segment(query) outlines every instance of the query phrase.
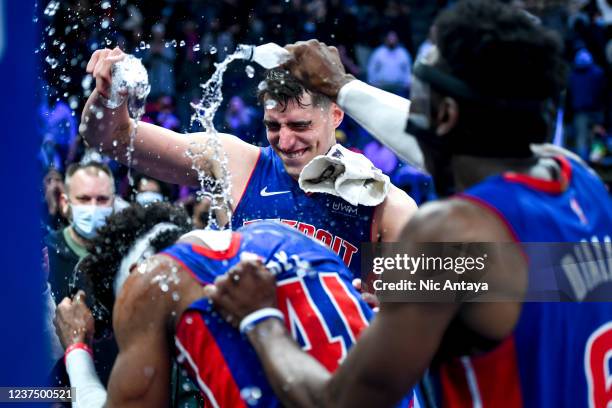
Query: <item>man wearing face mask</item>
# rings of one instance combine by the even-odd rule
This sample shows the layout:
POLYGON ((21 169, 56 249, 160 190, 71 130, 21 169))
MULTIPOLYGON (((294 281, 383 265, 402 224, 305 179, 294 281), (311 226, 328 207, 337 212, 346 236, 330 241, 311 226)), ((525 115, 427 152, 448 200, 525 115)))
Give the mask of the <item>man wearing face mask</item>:
POLYGON ((73 164, 67 168, 65 179, 65 193, 60 196, 60 205, 64 213, 68 214, 70 225, 60 230, 52 232, 45 237, 44 242, 47 248, 49 260, 49 281, 54 299, 58 302, 66 296, 70 296, 72 287, 75 283, 74 268, 78 261, 89 254, 91 241, 97 234, 97 229, 105 224, 106 219, 113 211, 115 189, 113 176, 110 170, 106 165, 95 162, 89 162, 85 164, 73 164))
MULTIPOLYGON (((463 0, 436 19, 436 49, 415 65, 411 101, 396 97, 346 76, 335 49, 315 41, 287 46, 295 58, 288 68, 311 88, 332 97, 352 117, 401 156, 426 167, 433 176, 441 200, 425 204, 406 225, 400 238, 409 257, 421 256, 416 243, 566 243, 561 256, 549 258, 552 266, 537 264, 535 255, 510 244, 488 254, 487 279, 493 279, 505 293, 489 302, 450 301, 444 300, 383 302, 374 323, 365 330, 339 370, 331 374, 298 348, 277 318, 262 319, 246 334, 257 352, 272 386, 285 406, 331 407, 392 406, 419 380, 430 407, 609 407, 612 402, 610 387, 610 356, 612 352, 612 302, 608 302, 612 284, 612 276, 606 271, 599 277, 595 263, 609 262, 610 255, 581 256, 582 251, 611 251, 612 201, 601 180, 577 160, 543 145, 552 132, 555 104, 564 85, 565 69, 559 41, 525 12, 492 0, 463 0), (536 303, 532 285, 548 270, 556 268, 555 275, 546 279, 546 288, 556 295, 536 303), (589 284, 580 291, 560 289, 572 279, 580 279, 582 267, 588 269, 589 284), (578 272, 570 276, 564 268, 570 265, 578 272), (567 257, 578 250, 579 260, 567 257)), ((277 303, 275 297, 267 296, 269 272, 263 268, 238 275, 234 282, 219 282, 208 288, 209 296, 235 323, 277 303)), ((427 274, 426 267, 416 273, 427 274)))

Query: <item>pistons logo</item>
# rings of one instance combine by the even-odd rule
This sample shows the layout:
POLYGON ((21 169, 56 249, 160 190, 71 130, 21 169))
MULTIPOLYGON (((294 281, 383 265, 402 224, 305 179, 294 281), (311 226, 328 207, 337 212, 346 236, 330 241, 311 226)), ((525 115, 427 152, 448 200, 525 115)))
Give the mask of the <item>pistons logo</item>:
POLYGON ((612 405, 612 320, 598 328, 589 338, 586 346, 584 363, 588 386, 589 404, 589 408, 607 408, 612 405))

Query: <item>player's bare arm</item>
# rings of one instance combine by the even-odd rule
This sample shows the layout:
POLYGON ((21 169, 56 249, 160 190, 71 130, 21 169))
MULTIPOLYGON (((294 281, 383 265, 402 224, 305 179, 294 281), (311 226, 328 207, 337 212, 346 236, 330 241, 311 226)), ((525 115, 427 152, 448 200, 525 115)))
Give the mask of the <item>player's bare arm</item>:
MULTIPOLYGON (((334 406, 346 407, 369 406, 391 406, 401 399, 417 382, 436 354, 448 326, 453 319, 461 319, 463 323, 487 338, 500 341, 510 333, 518 317, 520 304, 501 304, 491 312, 484 313, 482 308, 455 303, 386 303, 372 324, 364 333, 336 373, 332 377, 294 342, 281 323, 269 318, 249 332, 249 337, 257 352, 276 393, 287 406, 334 406), (494 325, 481 324, 486 318, 499 322, 494 325)), ((512 241, 503 224, 492 215, 481 215, 471 203, 449 201, 427 205, 415 215, 403 231, 402 238, 409 237, 412 242, 467 242, 476 240, 475 232, 482 229, 483 222, 487 227, 487 236, 478 235, 478 241, 512 241)), ((238 281, 225 280, 216 284, 218 289, 210 297, 228 313, 242 319, 247 312, 271 305, 273 300, 262 299, 262 294, 269 293, 273 284, 263 269, 256 271, 245 271, 238 281)), ((492 266, 491 270, 502 279, 520 281, 521 271, 526 266, 518 253, 508 254, 492 254, 489 260, 492 266)))
POLYGON ((397 242, 403 229, 414 214, 418 208, 414 200, 403 191, 393 185, 392 184, 389 193, 383 202, 376 210, 373 221, 374 224, 372 230, 373 235, 371 238, 372 242, 382 241, 383 242, 397 242))
POLYGON ((113 367, 108 387, 107 407, 126 407, 135 406, 160 407, 168 405, 170 395, 169 391, 171 359, 169 352, 172 348, 175 319, 186 309, 187 305, 202 294, 200 285, 190 285, 194 280, 174 260, 157 254, 141 264, 136 266, 122 289, 114 307, 113 325, 119 349, 119 354, 113 367), (181 293, 181 298, 177 301, 172 298, 172 293, 181 293), (163 285, 168 285, 169 290, 162 290, 163 285))
MULTIPOLYGON (((213 150, 202 148, 207 145, 209 136, 204 133, 185 135, 147 123, 139 122, 137 135, 134 142, 133 165, 139 171, 164 181, 177 184, 198 185, 197 174, 192 168, 192 160, 185 155, 189 149, 200 155, 202 162, 197 165, 213 177, 221 177, 220 168, 216 160, 211 160, 213 150)), ((119 48, 95 51, 87 66, 87 72, 92 74, 96 80, 96 87, 90 96, 83 110, 80 131, 89 146, 96 148, 125 164, 134 122, 129 118, 126 102, 115 110, 104 107, 101 98, 109 98, 111 79, 111 66, 126 56, 119 48)), ((223 150, 227 155, 234 188, 233 195, 239 195, 246 184, 248 176, 258 157, 258 148, 242 141, 233 135, 219 134, 223 150)))

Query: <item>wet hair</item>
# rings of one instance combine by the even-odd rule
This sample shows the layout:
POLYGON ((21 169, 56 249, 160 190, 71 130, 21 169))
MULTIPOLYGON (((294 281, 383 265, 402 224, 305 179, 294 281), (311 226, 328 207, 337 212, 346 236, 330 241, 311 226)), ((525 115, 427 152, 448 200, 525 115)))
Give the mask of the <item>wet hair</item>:
POLYGON ((287 108, 288 104, 292 101, 302 108, 306 107, 311 105, 303 103, 303 96, 305 92, 311 95, 312 106, 317 106, 327 108, 331 105, 331 99, 325 95, 309 90, 303 86, 303 84, 286 70, 280 68, 276 68, 267 71, 264 79, 258 87, 257 96, 259 103, 263 105, 266 100, 271 99, 279 103, 284 112, 287 108))
POLYGON ((463 81, 475 91, 498 99, 532 100, 549 101, 543 104, 540 112, 517 112, 493 106, 474 104, 456 97, 460 107, 460 115, 458 125, 464 133, 496 135, 493 139, 514 138, 518 135, 526 140, 518 144, 541 143, 552 133, 555 106, 559 101, 567 75, 567 66, 563 59, 561 42, 556 34, 538 24, 535 17, 520 9, 503 4, 497 0, 463 0, 455 7, 442 13, 435 21, 436 43, 440 53, 438 67, 463 81))
POLYGON ((67 195, 69 192, 70 182, 75 173, 80 170, 85 170, 89 174, 98 175, 100 171, 106 174, 110 179, 112 188, 114 193, 115 188, 114 179, 112 172, 106 164, 94 161, 90 161, 86 163, 74 163, 69 165, 66 171, 64 182, 67 195))
POLYGON ((121 211, 109 216, 105 225, 99 229, 98 235, 91 241, 90 254, 77 265, 78 271, 92 292, 87 294, 92 298, 92 311, 96 321, 96 333, 103 333, 112 327, 112 310, 115 299, 113 288, 114 280, 123 258, 127 255, 135 241, 140 237, 144 235, 159 223, 166 222, 174 224, 179 228, 162 232, 151 241, 151 246, 158 252, 175 243, 181 235, 191 230, 191 220, 183 208, 166 203, 152 203, 145 206, 135 203, 121 211))

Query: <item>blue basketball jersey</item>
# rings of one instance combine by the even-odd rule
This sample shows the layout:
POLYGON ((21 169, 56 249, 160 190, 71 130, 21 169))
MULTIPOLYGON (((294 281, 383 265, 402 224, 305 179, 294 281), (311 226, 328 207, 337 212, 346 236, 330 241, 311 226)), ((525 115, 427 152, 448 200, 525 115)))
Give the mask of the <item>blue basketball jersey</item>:
POLYGON ((372 231, 372 220, 375 207, 353 206, 341 198, 328 194, 316 193, 308 194, 301 190, 297 182, 286 173, 281 159, 271 147, 261 148, 258 160, 245 189, 232 217, 232 222, 235 228, 260 220, 278 220, 326 244, 349 266, 355 277, 360 277, 360 243, 371 241, 372 231))
MULTIPOLYGON (((203 285, 212 283, 216 277, 223 274, 240 260, 240 254, 246 252, 258 255, 269 269, 276 272, 278 308, 284 313, 287 328, 299 344, 330 371, 335 370, 372 317, 371 310, 351 285, 352 275, 340 259, 323 245, 293 229, 276 222, 259 222, 244 227, 233 233, 228 250, 218 251, 187 243, 177 243, 161 253, 177 261, 203 285)), ((214 407, 264 407, 279 406, 255 352, 248 340, 217 313, 206 298, 193 303, 181 317, 175 337, 178 359, 196 380, 206 400, 214 407)))
MULTIPOLYGON (((439 386, 438 395, 442 401, 441 406, 464 407, 569 407, 589 407, 606 408, 612 401, 612 303, 524 303, 519 321, 512 336, 490 352, 475 357, 464 357, 445 363, 440 367, 435 380, 439 386)), ((546 181, 523 175, 508 173, 489 178, 458 196, 497 214, 518 242, 532 242, 609 243, 612 235, 612 203, 607 191, 599 179, 578 163, 558 156, 561 172, 559 181, 546 181)), ((601 265, 608 270, 600 271, 612 279, 612 264, 601 265)))

